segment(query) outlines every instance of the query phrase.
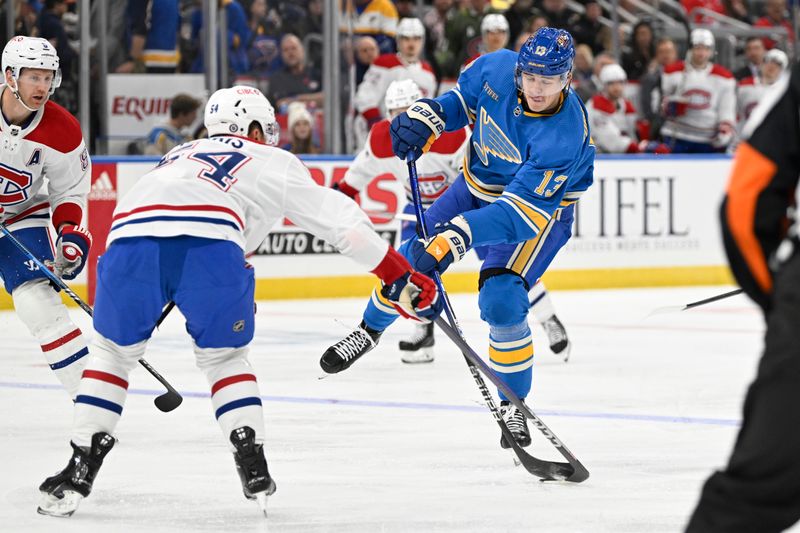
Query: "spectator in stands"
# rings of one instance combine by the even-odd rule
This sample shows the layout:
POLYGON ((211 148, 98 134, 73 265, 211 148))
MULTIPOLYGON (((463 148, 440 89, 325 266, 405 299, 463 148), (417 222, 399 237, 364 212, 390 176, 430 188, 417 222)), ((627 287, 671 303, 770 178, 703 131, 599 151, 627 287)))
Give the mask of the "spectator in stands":
POLYGON ((127 14, 130 41, 127 60, 116 69, 118 73, 144 72, 153 73, 176 73, 180 57, 178 50, 178 36, 181 23, 178 0, 129 0, 127 14))
POLYGON ((607 65, 616 63, 613 56, 608 52, 602 52, 595 56, 593 66, 593 73, 590 79, 580 85, 576 91, 584 102, 588 102, 593 95, 603 90, 603 84, 600 79, 599 75, 603 68, 607 65))
POLYGON ((691 13, 697 9, 703 9, 720 14, 726 14, 721 0, 681 0, 681 3, 690 19, 695 24, 714 24, 714 19, 698 11, 691 13))
POLYGON ((360 85, 363 80, 365 74, 369 68, 380 55, 377 42, 372 37, 366 36, 358 38, 355 44, 356 74, 356 88, 360 85))
POLYGON ((655 43, 653 27, 649 21, 640 21, 635 25, 630 37, 629 50, 623 55, 622 62, 622 66, 630 80, 636 81, 649 70, 651 63, 654 59, 655 55, 655 43))
POLYGON ((62 76, 61 89, 53 94, 53 100, 60 104, 73 114, 77 114, 78 108, 77 73, 77 63, 78 55, 69 44, 69 40, 61 19, 67 10, 67 0, 46 0, 37 23, 39 37, 46 39, 54 46, 59 57, 62 76))
POLYGON ((478 54, 481 41, 480 24, 485 14, 491 12, 489 0, 467 0, 466 4, 446 24, 446 37, 452 52, 453 61, 443 65, 445 77, 456 77, 459 72, 459 68, 469 58, 478 54))
POLYGON ((481 23, 481 30, 482 42, 479 49, 480 53, 472 57, 462 66, 462 69, 481 55, 493 52, 506 47, 508 43, 508 30, 509 28, 507 20, 502 14, 494 13, 490 13, 485 15, 481 23))
POLYGON ((415 0, 395 0, 395 6, 397 10, 399 19, 408 18, 419 18, 417 11, 417 5, 415 0))
POLYGON ((647 132, 642 134, 638 133, 637 120, 637 112, 632 102, 623 96, 627 76, 623 68, 614 62, 603 67, 599 74, 599 78, 604 88, 594 95, 587 104, 591 132, 598 152, 603 153, 668 153, 669 149, 664 144, 648 142, 647 132))
POLYGON ((382 108, 386 90, 391 82, 400 79, 411 79, 419 86, 423 97, 435 97, 437 84, 432 68, 429 63, 421 59, 424 35, 424 27, 419 19, 410 18, 401 20, 397 29, 398 54, 383 54, 376 59, 366 73, 362 84, 358 87, 354 103, 356 110, 364 120, 359 120, 360 125, 356 129, 358 145, 363 145, 370 127, 381 120, 386 112, 382 108))
POLYGON ((267 0, 255 0, 250 4, 248 24, 250 31, 250 40, 246 46, 251 73, 260 85, 266 85, 271 74, 282 67, 280 52, 279 39, 281 31, 279 24, 280 20, 274 10, 267 11, 267 0))
MULTIPOLYGON (((353 11, 342 14, 340 28, 342 32, 347 32, 351 22, 355 34, 360 36, 367 35, 371 36, 377 41, 382 53, 390 53, 395 51, 395 35, 399 18, 397 10, 391 0, 353 0, 353 11)), ((348 8, 351 3, 347 3, 348 8)))
POLYGON ((509 41, 516 44, 520 34, 527 32, 528 23, 537 11, 533 6, 533 0, 516 0, 505 13, 505 15, 509 23, 509 41))
MULTIPOLYGON (((755 27, 768 28, 781 28, 785 29, 788 35, 788 45, 794 45, 795 39, 794 33, 791 21, 787 14, 786 7, 786 0, 766 0, 764 6, 765 15, 757 20, 754 24, 755 27)), ((780 39, 777 37, 774 39, 764 38, 765 47, 769 50, 773 48, 780 39)))
POLYGON ((445 28, 447 21, 451 19, 457 12, 453 6, 454 0, 434 0, 432 9, 428 10, 422 19, 423 24, 426 30, 426 37, 424 50, 425 56, 431 64, 439 81, 443 76, 443 65, 447 65, 452 60, 452 53, 445 35, 445 28))
POLYGON ((593 72, 592 68, 594 61, 594 56, 589 45, 585 44, 580 44, 575 47, 575 55, 573 63, 573 70, 571 82, 571 87, 580 94, 579 89, 583 84, 590 83, 593 72))
POLYGON ((686 61, 679 61, 667 66, 662 77, 662 90, 664 97, 663 113, 666 120, 660 131, 665 141, 675 153, 703 153, 724 152, 733 139, 735 123, 735 81, 732 74, 725 68, 710 61, 714 52, 715 40, 710 30, 703 28, 695 28, 690 35, 691 46, 686 61))
POLYGON ((548 19, 550 28, 551 27, 568 30, 570 29, 570 20, 573 14, 567 7, 566 0, 542 0, 541 5, 542 14, 548 19))
POLYGON ((651 65, 649 71, 639 79, 640 85, 638 108, 643 119, 648 122, 650 131, 649 139, 660 139, 660 131, 663 120, 661 112, 662 100, 661 80, 665 67, 678 61, 677 49, 674 42, 669 38, 661 38, 656 45, 655 61, 651 65))
POLYGON ((170 106, 170 117, 168 121, 161 125, 154 127, 147 136, 144 153, 148 155, 164 155, 176 146, 190 140, 189 136, 185 135, 183 131, 194 123, 197 117, 197 111, 202 103, 188 94, 180 93, 173 97, 170 106))
POLYGON ((514 45, 514 51, 519 52, 521 48, 524 44, 533 34, 533 33, 526 31, 519 34, 514 45))
POLYGON ((309 0, 307 8, 306 34, 317 34, 321 36, 323 33, 323 9, 324 7, 323 0, 309 0))
POLYGON ((757 76, 745 78, 739 81, 737 89, 737 129, 740 133, 755 106, 761 101, 768 87, 774 84, 788 67, 788 57, 783 51, 775 48, 766 53, 762 62, 757 76))
POLYGON ((586 11, 582 14, 574 14, 570 20, 570 28, 569 30, 577 44, 587 44, 591 49, 593 54, 610 48, 609 44, 611 40, 611 30, 601 24, 599 20, 602 15, 602 8, 597 0, 585 0, 584 5, 586 11))
POLYGON ((306 107, 302 102, 292 102, 288 107, 288 117, 287 122, 290 141, 281 147, 295 154, 316 154, 320 153, 320 149, 313 139, 313 120, 312 116, 306 107))
MULTIPOLYGON (((234 76, 247 73, 250 69, 247 46, 251 39, 247 16, 243 7, 237 0, 218 0, 220 7, 225 9, 228 30, 227 43, 227 52, 229 72, 234 76)), ((191 67, 191 72, 202 74, 205 70, 204 60, 205 32, 203 9, 199 7, 192 12, 191 19, 191 39, 198 43, 198 54, 191 67)))
POLYGON ((748 24, 753 24, 753 18, 750 13, 747 3, 743 0, 722 0, 724 11, 726 15, 739 21, 748 24))
POLYGON ((272 75, 269 86, 269 99, 280 113, 291 101, 298 101, 322 107, 323 97, 320 73, 312 69, 306 64, 305 53, 302 43, 296 35, 286 33, 281 41, 281 55, 284 66, 272 75))
POLYGON ((545 27, 550 27, 551 24, 547 16, 542 13, 537 12, 530 20, 528 24, 527 33, 535 34, 540 28, 545 27))
POLYGON ((749 37, 746 41, 744 51, 744 55, 748 63, 733 73, 737 80, 754 77, 758 77, 760 68, 766 53, 766 48, 761 38, 757 37, 749 37))

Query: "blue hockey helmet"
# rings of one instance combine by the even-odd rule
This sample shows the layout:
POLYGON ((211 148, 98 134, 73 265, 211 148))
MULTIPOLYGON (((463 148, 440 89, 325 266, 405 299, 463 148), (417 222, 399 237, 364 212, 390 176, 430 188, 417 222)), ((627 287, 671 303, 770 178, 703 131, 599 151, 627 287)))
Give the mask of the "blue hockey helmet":
POLYGON ((567 77, 572 70, 575 51, 572 36, 565 30, 548 27, 542 27, 524 43, 519 52, 515 72, 515 78, 518 89, 523 90, 522 74, 535 75, 551 78, 559 77, 562 82, 560 89, 565 88, 567 77))

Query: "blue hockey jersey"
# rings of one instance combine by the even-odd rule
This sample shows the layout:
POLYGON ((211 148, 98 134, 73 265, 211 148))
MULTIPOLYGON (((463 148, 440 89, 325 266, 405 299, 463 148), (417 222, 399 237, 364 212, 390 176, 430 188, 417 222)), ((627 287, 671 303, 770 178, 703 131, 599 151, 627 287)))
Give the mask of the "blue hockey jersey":
POLYGON ((525 110, 515 85, 514 76, 517 53, 505 49, 479 57, 462 71, 455 88, 437 98, 446 113, 446 131, 454 131, 469 123, 473 129, 470 146, 465 158, 463 172, 465 181, 474 196, 486 203, 481 208, 463 213, 472 231, 473 246, 520 242, 531 239, 545 227, 557 209, 575 203, 592 182, 595 149, 590 136, 587 112, 579 97, 570 89, 562 96, 558 108, 551 114, 533 113, 525 110))

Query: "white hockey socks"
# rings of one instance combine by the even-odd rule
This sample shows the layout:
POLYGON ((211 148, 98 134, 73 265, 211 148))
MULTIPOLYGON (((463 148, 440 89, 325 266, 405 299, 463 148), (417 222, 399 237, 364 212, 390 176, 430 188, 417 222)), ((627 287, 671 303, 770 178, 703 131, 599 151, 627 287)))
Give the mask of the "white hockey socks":
POLYGON ((92 354, 84 370, 75 404, 72 434, 72 442, 79 446, 90 446, 93 433, 102 432, 112 435, 121 415, 127 397, 128 377, 130 372, 144 352, 146 341, 130 346, 119 346, 98 334, 92 345, 92 354))
MULTIPOLYGON (((232 430, 245 426, 253 428, 256 434, 255 438, 256 444, 263 444, 265 431, 261 398, 255 374, 247 359, 248 347, 235 348, 208 349, 196 348, 197 365, 206 374, 211 390, 211 397, 215 415, 227 442, 232 430)), ((231 451, 235 450, 231 445, 231 451)))
POLYGON ((542 282, 538 281, 531 289, 529 292, 529 300, 531 308, 531 312, 537 321, 542 324, 555 314, 555 309, 546 288, 542 282))
POLYGON ((87 360, 88 348, 80 329, 76 327, 69 317, 68 312, 56 291, 52 289, 47 280, 42 279, 25 283, 14 290, 12 296, 17 315, 40 344, 46 360, 73 400, 77 394, 82 372, 87 360))

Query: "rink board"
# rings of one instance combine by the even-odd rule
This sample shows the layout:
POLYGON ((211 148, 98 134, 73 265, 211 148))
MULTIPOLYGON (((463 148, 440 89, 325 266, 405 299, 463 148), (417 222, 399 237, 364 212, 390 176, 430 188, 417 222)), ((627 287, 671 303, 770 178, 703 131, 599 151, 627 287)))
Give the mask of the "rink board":
MULTIPOLYGON (((733 280, 726 265, 720 237, 718 210, 732 161, 726 156, 598 156, 595 167, 595 182, 578 204, 572 238, 556 259, 544 279, 550 289, 575 289, 685 285, 729 284, 733 280)), ((373 287, 375 279, 350 259, 337 254, 331 246, 284 220, 249 259, 254 266, 257 277, 256 298, 263 299, 344 297, 363 295, 373 287)), ((95 240, 87 272, 75 281, 74 287, 83 297, 94 291, 96 259, 102 252, 116 202, 158 159, 141 157, 97 157, 93 159, 92 190, 89 197, 88 224, 95 240)), ((391 218, 406 204, 402 182, 387 174, 377 177, 359 197, 360 205, 370 213, 376 230, 391 243, 398 245, 400 222, 391 218)), ((343 177, 352 157, 310 156, 304 158, 313 178, 322 185, 329 186, 343 177)), ((454 265, 445 277, 447 288, 453 292, 475 292, 480 263, 473 253, 462 261, 454 265)), ((10 298, 3 296, 0 307, 10 307, 10 298)))

